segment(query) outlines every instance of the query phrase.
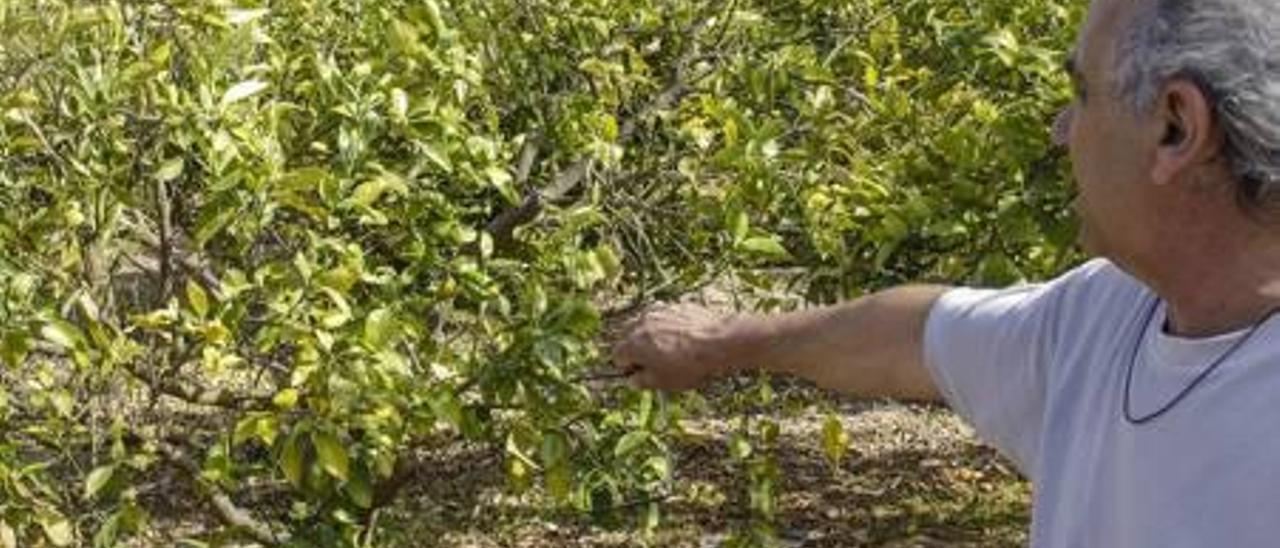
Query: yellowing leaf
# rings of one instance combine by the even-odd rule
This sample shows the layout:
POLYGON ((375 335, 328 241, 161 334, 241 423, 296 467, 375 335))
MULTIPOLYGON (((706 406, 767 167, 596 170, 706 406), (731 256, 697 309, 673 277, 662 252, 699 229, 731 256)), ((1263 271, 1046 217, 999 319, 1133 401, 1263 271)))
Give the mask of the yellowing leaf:
POLYGON ((228 9, 227 14, 227 22, 233 25, 242 25, 266 16, 270 11, 266 9, 228 9))
POLYGON ((240 101, 254 96, 268 88, 269 83, 257 80, 247 80, 234 85, 225 92, 221 100, 221 105, 225 107, 240 101))
POLYGON ((238 421, 233 430, 233 434, 232 441, 233 445, 239 445, 250 439, 255 435, 258 421, 261 417, 255 414, 244 418, 238 421))
POLYGON ((384 196, 389 193, 400 195, 408 194, 408 187, 400 177, 389 174, 385 174, 376 178, 361 184, 354 190, 348 202, 362 206, 369 207, 376 203, 384 196))
POLYGON ((109 482, 114 475, 115 469, 115 465, 104 465, 96 468, 86 477, 84 495, 86 499, 93 499, 109 482))
POLYGON ((0 520, 0 548, 17 548, 17 542, 16 535, 13 529, 9 526, 7 522, 0 520))
POLYGON ((85 343, 85 339, 83 333, 75 326, 63 320, 53 320, 43 326, 40 332, 42 337, 49 342, 64 349, 80 349, 85 343))
POLYGON ((183 173, 185 164, 183 158, 174 158, 167 161, 163 164, 157 170, 154 175, 156 179, 162 182, 168 182, 178 178, 183 173))
POLYGON ((336 435, 328 432, 314 432, 312 438, 320 463, 324 470, 332 476, 345 481, 349 476, 349 459, 345 448, 340 442, 336 435))
POLYGON ((38 521, 46 537, 52 545, 57 547, 70 546, 74 540, 74 532, 71 523, 64 517, 59 514, 51 513, 45 513, 39 517, 38 521))
POLYGON ((410 107, 408 94, 402 88, 395 88, 391 90, 391 114, 397 120, 404 121, 407 117, 410 107))
POLYGON ((208 312, 208 296, 204 289, 194 281, 189 279, 186 285, 186 293, 191 310, 200 318, 204 318, 208 312))
POLYGON ((347 323, 351 318, 351 310, 347 300, 342 294, 331 288, 325 287, 320 288, 330 299, 335 304, 335 309, 323 315, 321 319, 321 324, 328 329, 335 329, 347 323))
POLYGON ((363 341, 371 348, 376 349, 383 349, 394 339, 398 325, 393 313, 389 309, 381 308, 370 313, 365 320, 363 341))
POLYGON ((299 396, 299 392, 293 388, 287 388, 277 393, 272 399, 273 404, 282 410, 289 410, 296 406, 299 396))

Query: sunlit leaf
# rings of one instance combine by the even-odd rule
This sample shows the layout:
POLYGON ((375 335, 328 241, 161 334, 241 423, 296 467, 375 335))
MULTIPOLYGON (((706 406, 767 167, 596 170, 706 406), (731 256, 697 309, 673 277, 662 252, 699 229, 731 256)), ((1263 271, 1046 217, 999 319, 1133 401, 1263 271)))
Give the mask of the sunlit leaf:
POLYGON ((835 466, 840 463, 847 451, 849 439, 839 415, 829 414, 824 420, 822 428, 822 443, 824 454, 831 465, 835 466))
POLYGON ((638 430, 629 432, 622 436, 616 444, 614 454, 619 457, 625 456, 633 452, 650 439, 651 435, 648 431, 638 430))
POLYGON ((77 349, 82 348, 85 344, 85 339, 83 333, 80 329, 68 322, 61 320, 53 320, 46 323, 41 329, 41 335, 47 341, 63 349, 77 349))
POLYGON ((6 522, 4 520, 0 520, 0 548, 17 548, 17 541, 16 534, 12 527, 6 522))
POLYGON ((185 164, 183 158, 178 157, 168 160, 161 165, 157 170, 154 175, 156 179, 162 182, 169 182, 178 178, 183 172, 185 164))
POLYGON ((225 107, 235 103, 252 97, 267 89, 270 85, 266 82, 257 80, 247 80, 234 85, 223 94, 221 101, 221 105, 225 107))
POLYGON ((208 296, 204 289, 197 283, 193 280, 188 280, 186 287, 187 300, 190 307, 197 317, 203 318, 208 315, 209 307, 209 301, 208 296))
POLYGON ((769 258, 778 259, 785 259, 790 257, 790 254, 784 246, 774 237, 751 237, 742 241, 740 245, 741 249, 754 254, 769 258))
POLYGON ((113 476, 116 469, 114 465, 104 465, 96 468, 89 473, 86 477, 84 489, 84 497, 87 499, 92 499, 109 483, 113 476))
POLYGON ((46 538, 53 546, 62 547, 72 545, 75 539, 73 527, 70 521, 61 515, 50 512, 42 512, 38 521, 43 531, 46 538))

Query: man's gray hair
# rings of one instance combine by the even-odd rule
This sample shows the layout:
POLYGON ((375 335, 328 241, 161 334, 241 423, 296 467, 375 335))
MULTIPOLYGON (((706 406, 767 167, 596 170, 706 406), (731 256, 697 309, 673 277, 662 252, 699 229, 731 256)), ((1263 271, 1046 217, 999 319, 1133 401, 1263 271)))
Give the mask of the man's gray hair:
POLYGON ((1280 205, 1280 3, 1275 0, 1149 0, 1136 16, 1127 36, 1121 37, 1117 57, 1118 91, 1140 113, 1152 108, 1163 85, 1172 79, 1185 78, 1194 82, 1208 95, 1226 137, 1225 158, 1239 183, 1238 195, 1244 204, 1252 206, 1280 205))

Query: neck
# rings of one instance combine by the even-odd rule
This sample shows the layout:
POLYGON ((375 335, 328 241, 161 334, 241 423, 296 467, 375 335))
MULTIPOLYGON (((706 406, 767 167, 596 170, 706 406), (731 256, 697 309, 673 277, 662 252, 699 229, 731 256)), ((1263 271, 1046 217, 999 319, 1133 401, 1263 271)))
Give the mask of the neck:
POLYGON ((1275 228, 1260 226, 1246 219, 1249 226, 1232 226, 1217 230, 1202 223, 1194 230, 1182 230, 1180 236, 1162 238, 1166 245, 1155 247, 1159 260, 1148 263, 1161 265, 1139 274, 1167 303, 1169 328, 1175 336, 1201 337, 1222 334, 1255 325, 1280 306, 1280 238, 1269 232, 1275 228))

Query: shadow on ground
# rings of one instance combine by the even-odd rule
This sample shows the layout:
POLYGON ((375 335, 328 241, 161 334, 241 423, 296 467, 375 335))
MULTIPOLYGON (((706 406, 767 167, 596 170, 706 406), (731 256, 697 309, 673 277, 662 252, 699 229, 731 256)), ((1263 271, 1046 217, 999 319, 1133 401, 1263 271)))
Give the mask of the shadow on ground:
MULTIPOLYGON (((782 431, 774 455, 782 473, 775 527, 780 547, 919 546, 1024 546, 1029 518, 1029 488, 994 451, 978 445, 964 426, 946 410, 890 404, 845 404, 840 414, 851 439, 851 454, 835 469, 827 462, 820 447, 822 414, 811 407, 781 421, 782 431)), ((690 421, 689 434, 676 445, 678 495, 663 503, 663 525, 646 537, 633 521, 615 530, 602 529, 571 513, 550 511, 534 494, 516 498, 503 494, 504 482, 500 456, 482 447, 435 456, 433 473, 412 479, 401 502, 386 515, 378 546, 475 546, 479 547, 630 546, 715 547, 749 524, 746 470, 727 459, 727 426, 721 420, 690 421)))

